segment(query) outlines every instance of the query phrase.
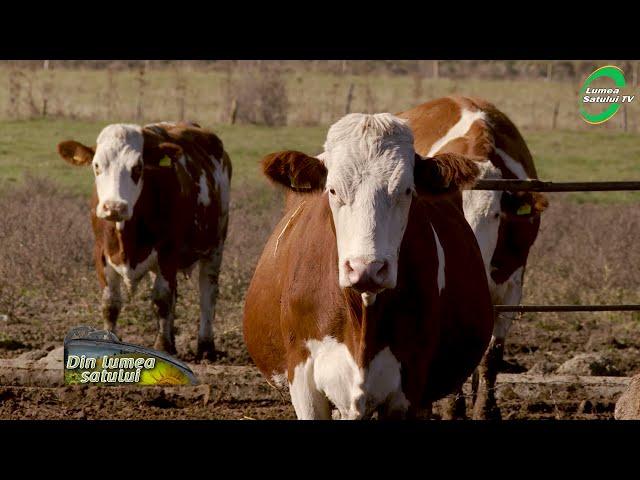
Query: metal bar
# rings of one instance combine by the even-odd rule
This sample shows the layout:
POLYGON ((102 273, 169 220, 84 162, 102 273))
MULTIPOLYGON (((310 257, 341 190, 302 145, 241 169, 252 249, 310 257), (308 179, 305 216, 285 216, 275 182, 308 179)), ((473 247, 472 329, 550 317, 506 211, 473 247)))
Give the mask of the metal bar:
POLYGON ((640 190, 640 181, 620 181, 598 182, 555 182, 536 180, 498 179, 478 180, 472 190, 498 190, 521 191, 550 192, 602 191, 635 191, 640 190))
POLYGON ((624 304, 622 305, 494 305, 494 311, 499 312, 587 312, 610 311, 640 311, 640 305, 636 304, 624 304))

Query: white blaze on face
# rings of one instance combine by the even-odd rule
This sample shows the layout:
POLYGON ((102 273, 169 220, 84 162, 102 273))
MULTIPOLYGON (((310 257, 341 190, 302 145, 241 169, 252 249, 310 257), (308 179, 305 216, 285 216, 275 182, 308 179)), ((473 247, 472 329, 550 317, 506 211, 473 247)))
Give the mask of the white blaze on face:
MULTIPOLYGON (((490 263, 497 245, 499 228, 501 220, 501 191, 483 190, 463 190, 463 207, 465 218, 473 230, 480 248, 488 278, 490 273, 490 263)), ((480 171, 479 179, 501 179, 502 175, 499 169, 493 166, 490 161, 478 163, 480 171)))
POLYGON ((398 255, 407 222, 412 195, 414 191, 413 171, 415 156, 412 133, 405 121, 390 114, 351 114, 344 117, 329 129, 322 158, 328 171, 326 186, 336 232, 339 261, 339 283, 341 287, 353 287, 363 292, 377 293, 386 288, 394 288, 396 284, 398 255))
POLYGON ((136 125, 120 124, 113 124, 104 128, 98 136, 96 151, 92 162, 99 202, 95 212, 98 217, 120 221, 129 219, 132 215, 135 204, 139 197, 142 190, 142 165, 143 139, 141 127, 136 125))

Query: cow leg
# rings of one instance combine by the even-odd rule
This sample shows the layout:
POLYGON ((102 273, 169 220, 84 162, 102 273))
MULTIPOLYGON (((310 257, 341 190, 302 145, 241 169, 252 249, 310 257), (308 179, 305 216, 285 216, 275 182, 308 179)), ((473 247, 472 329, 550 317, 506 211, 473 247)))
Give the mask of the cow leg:
POLYGON ((111 332, 116 333, 116 325, 118 317, 122 307, 121 283, 121 279, 117 272, 107 264, 104 268, 104 280, 105 284, 103 288, 102 297, 102 309, 104 329, 111 332))
POLYGON ((401 391, 392 393, 385 404, 378 408, 378 420, 401 420, 409 418, 409 405, 406 398, 403 393, 401 391))
POLYGON ((498 420, 502 417, 495 397, 495 386, 498 372, 503 361, 504 344, 507 332, 515 316, 510 312, 509 313, 498 315, 495 321, 493 334, 488 347, 477 369, 475 386, 475 400, 473 412, 473 419, 480 420, 498 420))
POLYGON ((175 274, 169 281, 159 272, 157 271, 152 291, 152 300, 154 304, 156 312, 158 324, 158 331, 154 345, 155 349, 172 354, 176 354, 173 324, 174 322, 176 297, 177 293, 175 274))
MULTIPOLYGON (((516 312, 504 312, 497 315, 494 320, 494 326, 491 340, 477 371, 477 388, 473 414, 473 419, 501 419, 501 414, 495 398, 495 386, 498 372, 503 362, 504 346, 508 332, 516 316, 516 312)), ((523 289, 524 266, 517 270, 504 285, 504 291, 497 297, 498 303, 509 305, 516 305, 521 302, 523 289)))
POLYGON ((497 375, 503 357, 504 343, 504 339, 500 339, 492 336, 489 346, 478 368, 476 401, 474 405, 473 416, 474 420, 499 420, 501 417, 500 411, 495 398, 495 387, 497 375))
POLYGON ((442 419, 445 420, 466 420, 466 404, 464 395, 461 387, 446 397, 444 401, 444 407, 442 419))
POLYGON ((213 322, 215 317, 215 310, 219 289, 219 276, 222 259, 222 245, 216 249, 210 257, 200 260, 199 265, 200 317, 200 323, 198 335, 197 354, 197 359, 203 359, 214 360, 217 354, 214 342, 213 322))
MULTIPOLYGON (((293 368, 293 376, 289 381, 289 387, 292 404, 299 420, 329 420, 332 418, 329 400, 323 392, 317 389, 314 379, 313 372, 313 361, 310 357, 293 368)), ((342 419, 344 417, 341 412, 342 419)))

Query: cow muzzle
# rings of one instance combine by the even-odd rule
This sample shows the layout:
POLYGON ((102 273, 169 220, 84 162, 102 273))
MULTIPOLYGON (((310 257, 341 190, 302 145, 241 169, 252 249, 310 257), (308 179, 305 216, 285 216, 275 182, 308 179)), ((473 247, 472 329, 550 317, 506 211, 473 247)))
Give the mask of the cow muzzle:
POLYGON ((361 258, 347 259, 344 264, 344 268, 348 282, 348 287, 352 288, 360 293, 368 292, 371 293, 378 293, 383 290, 394 286, 391 281, 389 263, 387 260, 380 260, 368 261, 361 258))
POLYGON ((128 220, 130 216, 129 217, 128 210, 128 203, 123 201, 105 201, 99 209, 98 215, 99 217, 109 221, 116 221, 116 222, 128 220))

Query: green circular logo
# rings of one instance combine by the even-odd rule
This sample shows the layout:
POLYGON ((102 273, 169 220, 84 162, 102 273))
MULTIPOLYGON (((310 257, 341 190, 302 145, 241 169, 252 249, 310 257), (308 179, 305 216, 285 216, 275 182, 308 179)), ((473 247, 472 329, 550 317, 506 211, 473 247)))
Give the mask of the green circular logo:
POLYGON ((619 89, 625 87, 626 83, 623 71, 618 67, 609 65, 599 68, 589 75, 585 81, 580 91, 580 112, 584 120, 591 124, 599 124, 608 120, 614 116, 620 108, 619 97, 619 89), (587 102, 587 98, 601 98, 584 96, 591 93, 612 93, 614 97, 605 97, 604 100, 611 98, 611 102, 599 101, 596 103, 608 103, 608 107, 603 111, 597 114, 589 113, 584 106, 587 102), (603 77, 613 79, 616 89, 595 89, 595 92, 591 92, 589 87, 593 81, 603 77))

